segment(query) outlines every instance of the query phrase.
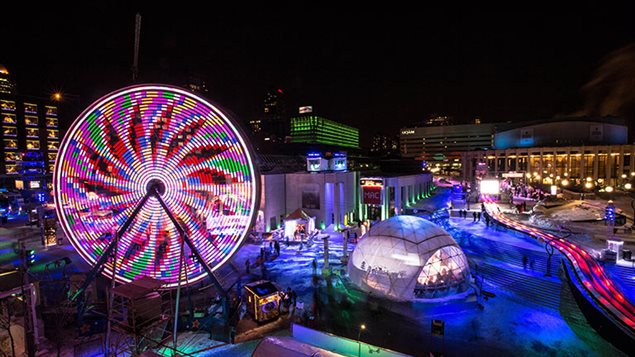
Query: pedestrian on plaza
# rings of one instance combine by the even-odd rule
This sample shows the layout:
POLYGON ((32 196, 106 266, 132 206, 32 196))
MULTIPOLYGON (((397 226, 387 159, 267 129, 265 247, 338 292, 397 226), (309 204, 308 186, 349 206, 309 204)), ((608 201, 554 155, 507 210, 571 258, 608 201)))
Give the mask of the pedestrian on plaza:
POLYGON ((523 255, 523 269, 526 270, 528 261, 528 259, 526 255, 523 255))
POLYGON ((273 253, 273 241, 270 241, 269 244, 269 252, 272 253, 273 253))
POLYGON ((276 255, 279 256, 280 254, 280 245, 278 241, 276 240, 274 244, 275 252, 276 250, 276 255))
POLYGON ((260 251, 260 256, 261 260, 264 260, 265 256, 265 250, 264 246, 261 246, 260 251))
POLYGON ((250 261, 248 258, 245 262, 245 264, 246 274, 250 274, 250 261))
POLYGON ((296 294, 295 290, 291 289, 291 294, 292 302, 295 309, 295 306, 297 302, 297 292, 296 294))
POLYGON ((477 214, 475 210, 473 213, 472 211, 473 218, 473 222, 476 222, 477 214))
POLYGON ((313 272, 313 274, 316 274, 317 272, 317 262, 315 258, 314 258, 311 264, 312 264, 313 272))
POLYGON ((481 212, 478 212, 477 215, 477 222, 480 222, 481 216, 481 212))
POLYGON ((488 216, 485 212, 484 217, 486 223, 486 227, 489 227, 490 221, 489 214, 488 216))
POLYGON ((266 278, 267 274, 266 267, 264 263, 264 262, 260 264, 261 268, 261 276, 263 280, 264 280, 268 279, 266 278))

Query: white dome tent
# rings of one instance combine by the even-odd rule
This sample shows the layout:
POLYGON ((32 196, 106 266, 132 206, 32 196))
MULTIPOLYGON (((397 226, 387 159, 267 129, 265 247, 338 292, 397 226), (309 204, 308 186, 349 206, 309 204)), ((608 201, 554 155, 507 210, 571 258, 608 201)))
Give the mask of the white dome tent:
POLYGON ((402 215, 393 217, 374 225, 354 249, 348 264, 348 271, 351 281, 362 290, 395 300, 404 301, 420 298, 437 298, 466 290, 469 285, 469 268, 467 260, 461 249, 447 232, 433 223, 418 217, 402 215))

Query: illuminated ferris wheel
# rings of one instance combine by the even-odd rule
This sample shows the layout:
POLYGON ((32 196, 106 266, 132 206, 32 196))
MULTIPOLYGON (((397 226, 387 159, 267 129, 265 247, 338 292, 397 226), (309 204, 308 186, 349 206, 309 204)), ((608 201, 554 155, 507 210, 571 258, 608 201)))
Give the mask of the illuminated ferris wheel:
POLYGON ((64 138, 55 166, 54 179, 54 197, 61 226, 75 248, 88 263, 119 282, 129 282, 143 276, 149 276, 164 282, 164 287, 171 288, 200 281, 228 261, 241 244, 253 222, 259 198, 259 185, 252 155, 236 124, 221 110, 200 97, 176 87, 161 85, 141 85, 118 90, 96 101, 78 117, 64 138))

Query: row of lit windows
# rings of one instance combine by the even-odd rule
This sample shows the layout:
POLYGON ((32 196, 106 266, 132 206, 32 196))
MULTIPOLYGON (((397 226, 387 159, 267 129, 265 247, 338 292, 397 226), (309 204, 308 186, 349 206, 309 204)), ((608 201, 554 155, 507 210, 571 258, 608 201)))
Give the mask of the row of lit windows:
MULTIPOLYGON (((17 175, 18 173, 18 169, 16 164, 8 164, 6 165, 5 166, 6 170, 6 174, 13 175, 17 175)), ((54 164, 48 164, 49 172, 53 172, 54 170, 54 164)))
MULTIPOLYGON (((3 136, 8 137, 17 137, 17 127, 11 127, 7 126, 3 128, 3 136)), ((39 128, 26 128, 26 137, 39 137, 39 128)), ((53 129, 46 129, 47 138, 59 138, 59 130, 53 129)))
MULTIPOLYGON (((15 114, 2 113, 2 124, 17 124, 17 120, 15 114)), ((37 126, 39 121, 38 122, 38 117, 34 116, 25 116, 25 124, 29 126, 37 126)), ((58 127, 58 122, 57 118, 47 117, 46 120, 46 127, 58 127)))
MULTIPOLYGON (((20 160, 19 153, 17 152, 12 151, 8 151, 4 153, 4 160, 7 162, 14 162, 20 160)), ((47 156, 49 162, 54 162, 56 158, 57 154, 58 153, 48 153, 47 156)))
MULTIPOLYGON (((14 150, 18 149, 17 140, 11 139, 4 139, 4 149, 14 150)), ((41 149, 39 140, 26 140, 26 148, 29 150, 37 150, 41 149)), ((59 148, 59 142, 55 141, 48 141, 47 146, 49 151, 57 151, 59 148)))
MULTIPOLYGON (((5 100, 0 100, 0 110, 7 112, 15 112, 16 108, 15 101, 5 100)), ((37 114, 38 112, 36 104, 28 103, 24 103, 24 112, 31 114, 37 114)), ((57 116, 57 107, 53 106, 45 106, 45 112, 46 116, 53 116, 53 117, 57 116)))

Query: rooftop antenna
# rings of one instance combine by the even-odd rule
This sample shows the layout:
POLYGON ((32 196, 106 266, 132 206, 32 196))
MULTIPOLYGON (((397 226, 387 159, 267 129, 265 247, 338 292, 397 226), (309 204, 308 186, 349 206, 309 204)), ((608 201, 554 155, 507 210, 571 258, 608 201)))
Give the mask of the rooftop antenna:
POLYGON ((135 34, 134 51, 132 71, 132 79, 133 83, 137 81, 138 75, 138 65, 139 49, 140 37, 141 19, 141 15, 137 12, 135 20, 135 34))

